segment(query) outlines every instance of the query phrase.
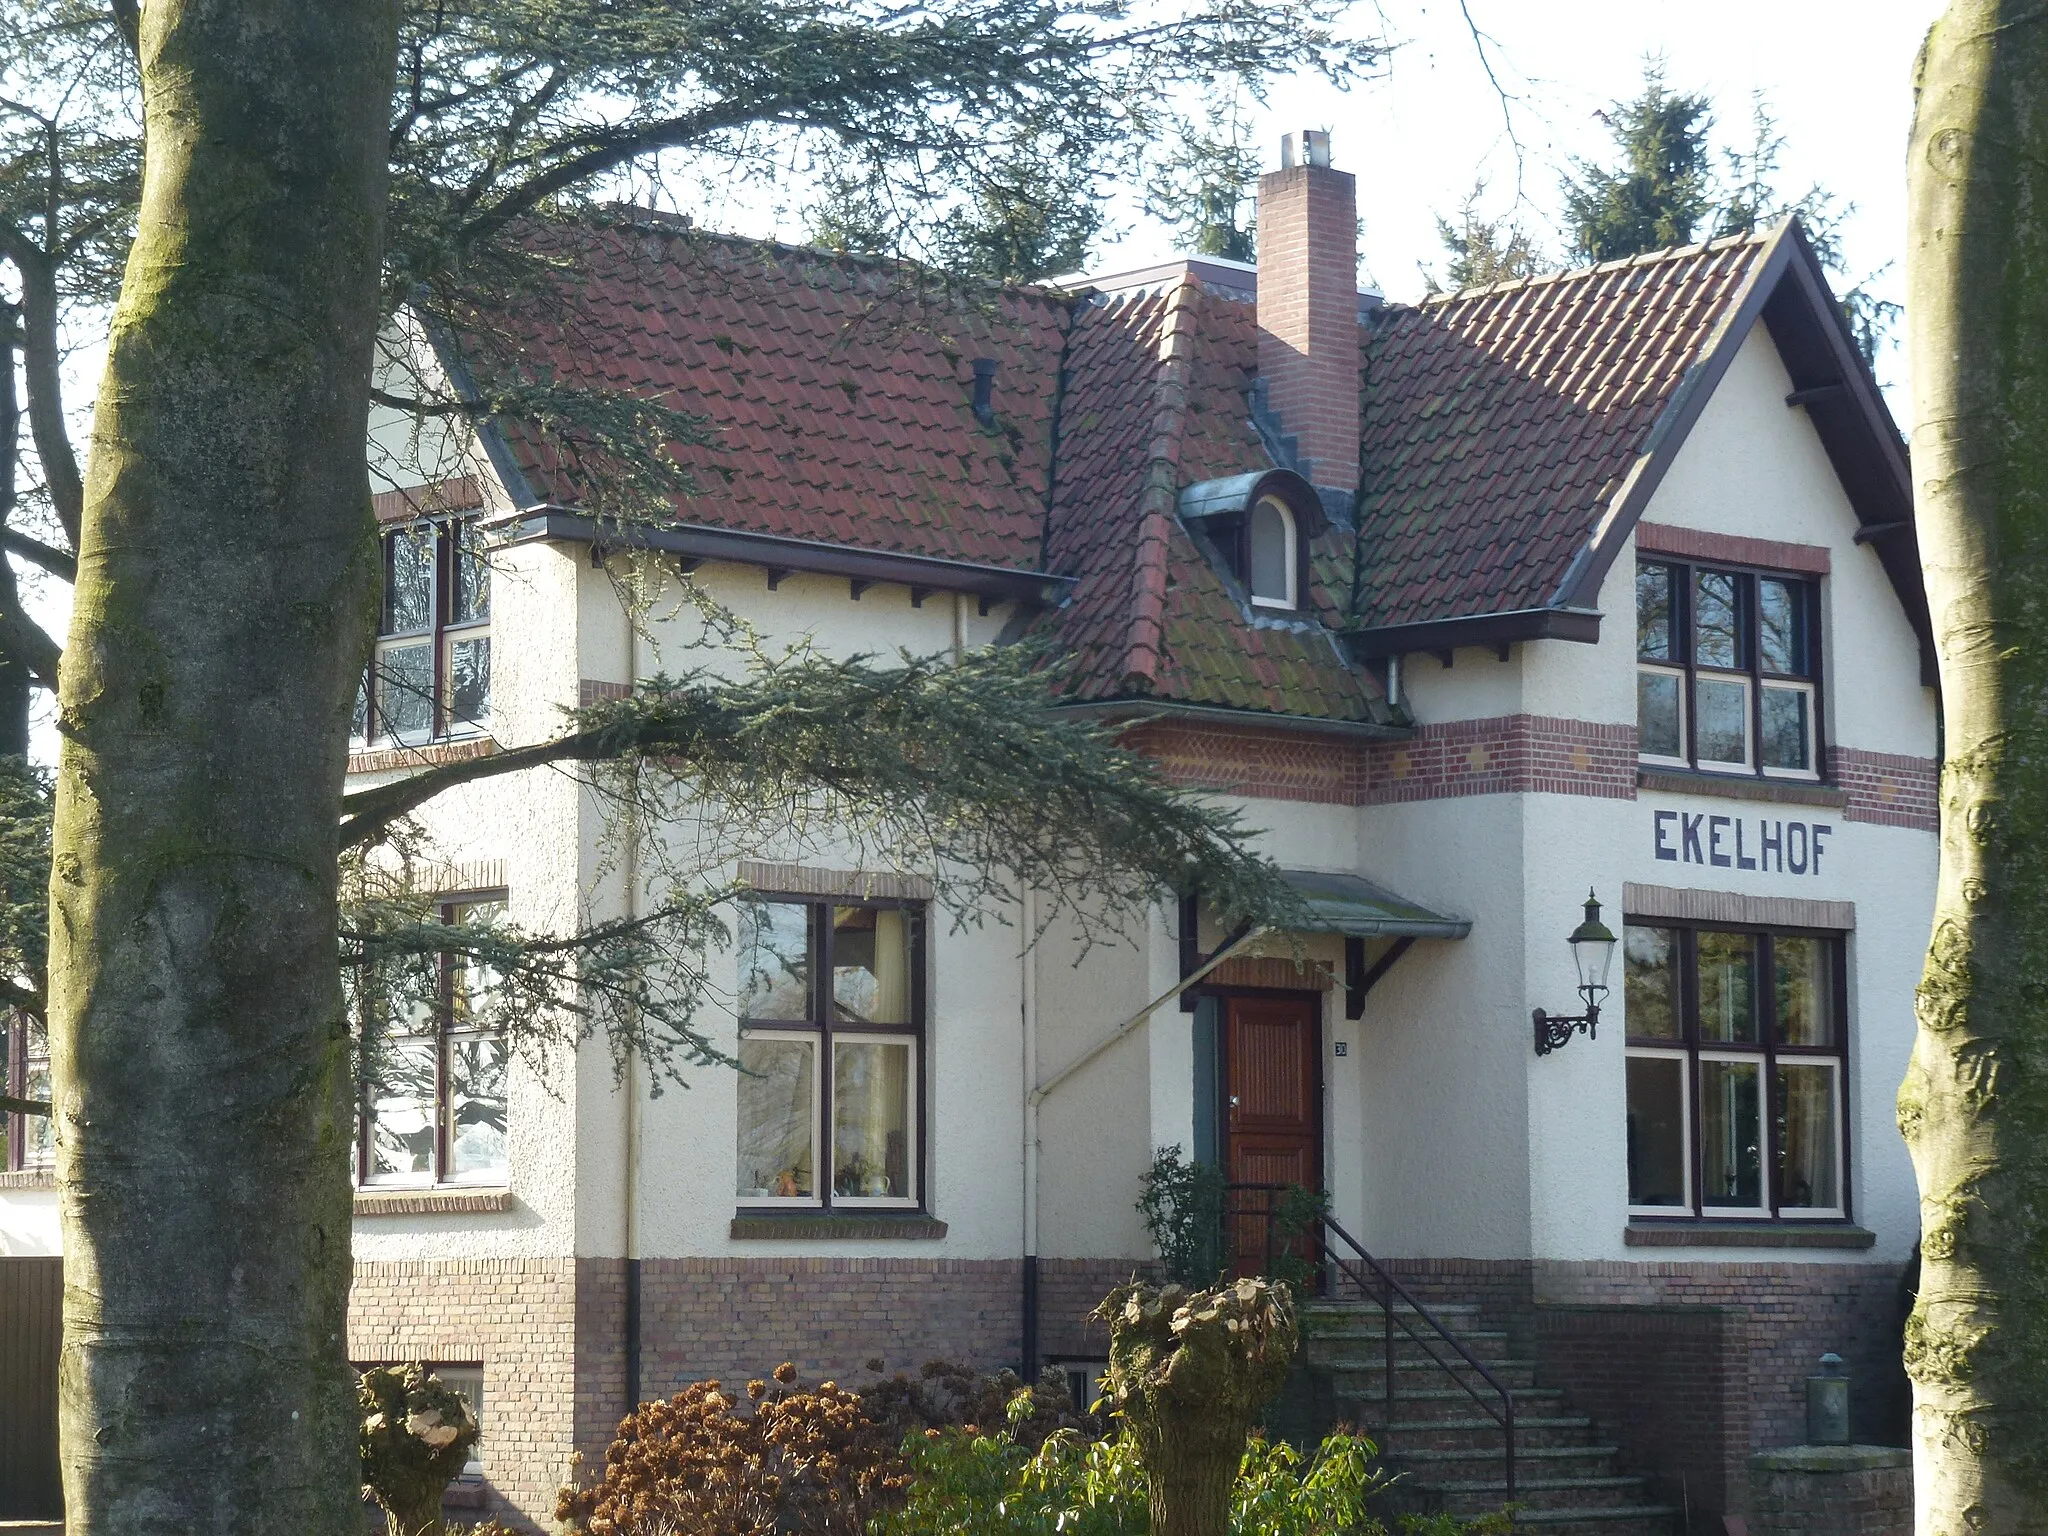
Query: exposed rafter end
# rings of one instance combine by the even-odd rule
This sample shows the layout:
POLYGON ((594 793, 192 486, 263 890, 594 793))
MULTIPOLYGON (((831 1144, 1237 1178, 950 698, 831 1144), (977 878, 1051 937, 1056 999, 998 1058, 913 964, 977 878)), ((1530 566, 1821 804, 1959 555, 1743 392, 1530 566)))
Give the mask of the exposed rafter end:
POLYGON ((1838 380, 1795 390, 1785 396, 1787 408, 1805 406, 1839 398, 1846 394, 1848 386, 1843 381, 1838 380))
POLYGON ((765 567, 767 586, 770 591, 777 590, 783 581, 794 572, 789 567, 765 567))
POLYGON ((909 588, 912 608, 921 608, 928 597, 932 595, 934 589, 930 587, 914 586, 909 588))
POLYGON ((851 600, 859 601, 865 592, 874 585, 874 581, 852 578, 849 582, 849 592, 851 600))
POLYGON ((1852 534, 1853 542, 1860 544, 1868 543, 1879 537, 1893 533, 1912 529, 1915 525, 1911 518, 1892 520, 1861 526, 1852 534))

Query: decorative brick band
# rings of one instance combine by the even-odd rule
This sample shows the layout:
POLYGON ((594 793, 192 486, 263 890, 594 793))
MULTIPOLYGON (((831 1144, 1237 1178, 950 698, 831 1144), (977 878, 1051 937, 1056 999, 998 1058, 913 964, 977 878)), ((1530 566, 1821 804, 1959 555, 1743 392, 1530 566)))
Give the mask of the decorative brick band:
POLYGON ((0 1172, 0 1190, 54 1190, 56 1186, 54 1169, 50 1167, 36 1167, 13 1171, 0 1172))
POLYGON ((1125 738, 1131 748, 1152 758, 1171 782, 1200 790, 1311 803, 1369 805, 1499 793, 1553 793, 1628 799, 1636 798, 1636 732, 1634 726, 1522 714, 1424 725, 1403 743, 1369 742, 1350 737, 1210 723, 1153 722, 1132 729, 1125 738))
POLYGON ((1507 716, 1423 725, 1409 742, 1369 748, 1369 788, 1364 804, 1382 804, 1488 794, 1549 793, 1623 799, 1636 798, 1637 734, 1634 725, 1598 723, 1565 718, 1519 714, 1507 716))
POLYGON ((1330 963, 1322 961, 1309 961, 1300 967, 1290 958, 1281 956, 1240 956, 1229 959, 1209 974, 1206 984, 1223 987, 1329 991, 1334 985, 1330 963))
POLYGON ((772 863, 743 860, 738 865, 738 880, 760 891, 824 897, 889 900, 930 900, 934 894, 932 881, 927 877, 899 872, 829 870, 791 863, 772 863))
POLYGON ((1756 895, 1625 882, 1623 889, 1623 911, 1630 916, 1713 923, 1720 922, 1769 927, 1797 927, 1850 932, 1856 928, 1855 902, 1756 895))
POLYGON ((487 736, 454 741, 350 752, 347 771, 351 775, 414 769, 467 761, 492 755, 500 750, 496 741, 487 736))
POLYGON ((947 1236, 948 1223, 920 1213, 843 1214, 795 1215, 771 1214, 737 1215, 731 1221, 729 1234, 732 1239, 783 1241, 803 1241, 823 1239, 939 1240, 947 1236))
POLYGON ((1846 819, 1927 831, 1939 831, 1939 764, 1936 759, 1868 751, 1847 747, 1832 747, 1829 752, 1830 776, 1848 793, 1846 819))
POLYGON ((1641 551, 1820 576, 1830 573, 1830 552, 1828 547, 1725 534, 1640 521, 1635 528, 1636 547, 1641 551))
POLYGON ((632 684, 585 678, 579 680, 578 708, 588 708, 600 702, 629 698, 633 692, 632 684))
POLYGON ((1123 739, 1128 748, 1154 760, 1167 780, 1187 788, 1313 803, 1356 805, 1365 802, 1367 744, 1350 737, 1278 730, 1263 726, 1157 721, 1134 727, 1123 739))
POLYGON ((376 493, 373 497, 374 512, 378 523, 402 522, 446 512, 481 507, 483 498, 480 484, 474 476, 458 476, 423 485, 376 493))

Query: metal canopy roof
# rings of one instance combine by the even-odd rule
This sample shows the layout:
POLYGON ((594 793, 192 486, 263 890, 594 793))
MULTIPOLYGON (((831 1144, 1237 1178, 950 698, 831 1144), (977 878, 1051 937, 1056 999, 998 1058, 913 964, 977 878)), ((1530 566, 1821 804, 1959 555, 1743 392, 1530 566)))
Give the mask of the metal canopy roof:
POLYGON ((1283 869, 1282 876, 1301 895, 1310 915, 1306 929, 1358 937, 1392 937, 1462 939, 1470 933, 1471 920, 1440 914, 1354 875, 1283 869))

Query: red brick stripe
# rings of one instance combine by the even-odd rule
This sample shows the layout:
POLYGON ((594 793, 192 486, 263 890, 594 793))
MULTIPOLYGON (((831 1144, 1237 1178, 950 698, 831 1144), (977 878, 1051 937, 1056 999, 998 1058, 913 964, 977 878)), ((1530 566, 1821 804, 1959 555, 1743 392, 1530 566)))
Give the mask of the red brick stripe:
POLYGON ((1847 747, 1834 747, 1829 750, 1830 775, 1849 794, 1846 819, 1929 831, 1939 830, 1939 765, 1936 759, 1873 752, 1847 747))
POLYGON ((1640 521, 1635 530, 1637 549, 1647 552, 1825 576, 1830 571, 1830 552, 1827 547, 1725 534, 1640 521))

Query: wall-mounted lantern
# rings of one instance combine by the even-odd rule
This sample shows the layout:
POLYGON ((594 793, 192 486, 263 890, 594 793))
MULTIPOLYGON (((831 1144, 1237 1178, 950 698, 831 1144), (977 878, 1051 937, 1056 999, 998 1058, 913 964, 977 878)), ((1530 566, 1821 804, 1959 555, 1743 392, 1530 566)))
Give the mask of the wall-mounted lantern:
POLYGON ((1616 945, 1616 935, 1600 921, 1600 904, 1590 890, 1584 908, 1584 919, 1568 938, 1579 980, 1578 990, 1586 1006, 1583 1014, 1576 1016, 1551 1015, 1539 1008, 1533 1011, 1535 1050, 1540 1057, 1564 1046, 1576 1030, 1584 1029, 1589 1038, 1595 1038, 1600 999, 1608 992, 1607 977, 1616 945))

